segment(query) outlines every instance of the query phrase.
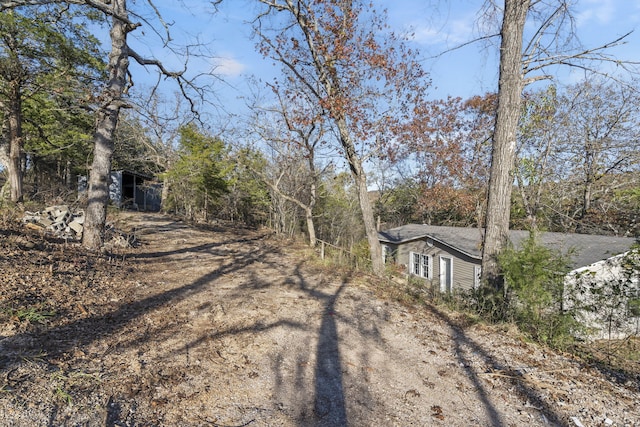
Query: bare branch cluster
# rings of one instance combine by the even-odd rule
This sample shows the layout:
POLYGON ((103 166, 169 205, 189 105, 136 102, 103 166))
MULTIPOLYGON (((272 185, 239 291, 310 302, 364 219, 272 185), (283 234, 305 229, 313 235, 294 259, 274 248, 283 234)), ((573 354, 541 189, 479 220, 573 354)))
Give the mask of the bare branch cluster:
POLYGON ((16 8, 24 6, 42 6, 50 4, 62 4, 85 5, 97 10, 107 15, 120 20, 134 27, 134 28, 140 25, 130 21, 128 17, 115 11, 111 6, 111 1, 109 0, 104 1, 96 0, 4 0, 0 2, 0 11, 4 11, 8 9, 16 8))

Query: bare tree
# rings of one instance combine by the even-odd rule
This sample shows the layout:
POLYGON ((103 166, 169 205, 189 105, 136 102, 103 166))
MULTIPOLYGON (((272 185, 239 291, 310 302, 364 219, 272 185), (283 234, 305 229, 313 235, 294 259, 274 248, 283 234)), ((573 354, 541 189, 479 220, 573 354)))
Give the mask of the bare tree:
POLYGON ((257 174, 276 196, 296 205, 304 212, 310 246, 315 247, 317 242, 316 231, 314 223, 314 210, 317 200, 317 187, 322 171, 318 166, 316 158, 323 142, 324 132, 322 122, 307 119, 316 116, 312 111, 316 107, 303 97, 287 102, 277 87, 272 86, 276 97, 276 103, 266 107, 257 102, 251 107, 254 113, 250 125, 250 131, 258 136, 259 141, 267 145, 272 153, 273 170, 271 174, 258 168, 253 168, 253 172, 257 174))
MULTIPOLYGON (((609 48, 622 43, 628 34, 595 48, 584 48, 578 43, 568 1, 558 0, 551 2, 536 0, 505 0, 502 12, 498 97, 498 104, 492 148, 492 158, 488 194, 488 199, 482 262, 482 276, 488 283, 501 286, 501 279, 497 263, 497 255, 507 242, 510 219, 510 210, 517 131, 520 112, 522 91, 527 84, 552 77, 548 70, 552 65, 564 65, 604 74, 593 66, 602 62, 616 60, 608 52, 609 48), (523 41, 524 31, 528 18, 538 24, 527 43, 523 41)), ((499 7, 492 1, 488 1, 484 8, 489 12, 499 13, 499 7)), ((615 61, 624 67, 631 64, 615 61)))
MULTIPOLYGON (((128 129, 128 133, 135 138, 137 143, 142 144, 143 148, 143 156, 136 161, 153 165, 154 173, 162 173, 171 169, 178 157, 177 150, 180 129, 195 119, 192 113, 186 109, 184 96, 175 92, 171 98, 166 98, 151 88, 146 88, 132 95, 132 108, 136 116, 136 121, 128 123, 136 127, 128 129), (141 94, 151 93, 151 96, 141 94)), ((166 201, 169 200, 170 182, 167 174, 163 174, 162 191, 162 209, 165 209, 166 201)), ((119 126, 126 123, 119 122, 119 126)))
POLYGON ((381 143, 390 141, 383 136, 395 127, 395 123, 412 114, 414 105, 421 101, 427 85, 422 69, 415 59, 415 53, 404 49, 403 44, 385 29, 384 14, 378 14, 362 1, 259 0, 267 9, 254 21, 256 33, 260 39, 262 52, 282 64, 286 78, 300 81, 300 86, 323 109, 323 114, 331 123, 343 154, 355 183, 371 257, 372 269, 375 274, 381 274, 384 268, 371 201, 369 195, 364 164, 369 156, 380 153, 381 143))
POLYGON ((556 87, 552 85, 543 90, 525 94, 523 102, 524 103, 519 131, 516 166, 514 171, 517 185, 526 217, 526 226, 537 231, 539 225, 539 216, 542 210, 542 198, 550 181, 557 177, 556 172, 558 163, 555 155, 559 132, 557 110, 557 98, 556 87))
POLYGON ((101 248, 103 241, 102 233, 106 220, 106 209, 109 198, 109 184, 114 144, 114 137, 120 111, 127 104, 123 97, 126 92, 129 63, 129 53, 127 43, 127 34, 138 26, 129 21, 126 0, 112 0, 108 13, 112 16, 112 26, 110 32, 111 48, 108 65, 108 81, 100 97, 100 105, 96 113, 96 127, 94 135, 94 155, 89 177, 88 198, 82 245, 93 250, 101 248))
POLYGON ((520 110, 520 98, 524 85, 522 59, 523 33, 530 4, 530 0, 505 0, 501 32, 499 84, 498 85, 498 102, 492 150, 488 197, 482 263, 482 275, 490 282, 496 283, 499 279, 496 256, 508 240, 510 207, 513 178, 512 173, 515 154, 517 129, 520 110))
POLYGON ((581 194, 577 217, 582 231, 588 231, 588 225, 583 223, 593 212, 593 205, 598 193, 615 189, 616 185, 624 185, 634 179, 637 185, 640 162, 640 132, 638 128, 640 117, 637 112, 639 97, 633 84, 623 85, 600 78, 594 78, 570 87, 561 100, 561 141, 558 148, 563 153, 564 169, 567 173, 563 178, 575 184, 574 188, 579 190, 581 194), (597 185, 606 182, 602 187, 598 192, 597 185))
POLYGON ((632 221, 625 221, 627 209, 617 203, 618 195, 637 186, 640 161, 640 152, 638 124, 640 119, 635 107, 638 101, 638 94, 632 83, 622 84, 601 77, 593 76, 585 81, 566 87, 552 85, 542 90, 525 93, 519 132, 515 173, 520 199, 513 203, 518 207, 520 202, 526 216, 525 225, 532 228, 540 227, 554 231, 576 231, 588 233, 631 233, 633 226, 632 221))

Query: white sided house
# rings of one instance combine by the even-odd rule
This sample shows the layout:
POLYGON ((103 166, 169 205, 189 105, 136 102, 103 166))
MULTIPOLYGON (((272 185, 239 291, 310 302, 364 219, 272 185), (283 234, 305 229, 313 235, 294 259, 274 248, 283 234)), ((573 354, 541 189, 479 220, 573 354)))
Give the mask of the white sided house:
POLYGON ((640 249, 634 249, 584 267, 576 268, 567 275, 565 281, 565 296, 564 300, 566 309, 577 309, 579 319, 587 328, 589 337, 601 339, 620 339, 635 335, 640 337, 640 249))
MULTIPOLYGON (((640 297, 637 268, 640 263, 635 263, 635 279, 627 277, 629 262, 625 256, 636 242, 635 238, 567 233, 540 232, 538 241, 550 249, 566 254, 571 251, 572 269, 565 280, 567 293, 571 298, 567 305, 584 307, 586 311, 581 320, 597 335, 611 335, 612 325, 623 330, 625 334, 637 334, 640 323, 640 307, 629 306, 628 302, 640 297), (620 295, 621 300, 616 302, 616 326, 611 323, 613 307, 593 306, 601 299, 613 305, 612 294, 620 295)), ((480 283, 483 228, 436 226, 421 224, 410 224, 379 232, 385 262, 397 264, 403 268, 408 276, 424 279, 433 287, 443 292, 468 291, 478 287, 480 283)), ((529 237, 529 232, 522 230, 510 230, 510 239, 515 247, 529 237)))

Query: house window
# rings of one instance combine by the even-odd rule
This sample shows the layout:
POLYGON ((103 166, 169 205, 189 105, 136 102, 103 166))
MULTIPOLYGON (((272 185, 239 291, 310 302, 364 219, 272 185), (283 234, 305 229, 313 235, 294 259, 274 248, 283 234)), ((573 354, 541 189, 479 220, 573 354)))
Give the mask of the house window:
POLYGON ((428 279, 432 279, 432 258, 430 255, 412 252, 410 255, 410 273, 417 276, 428 279))
POLYGON ((394 259, 394 255, 392 246, 386 245, 382 245, 382 249, 383 263, 392 263, 394 259))

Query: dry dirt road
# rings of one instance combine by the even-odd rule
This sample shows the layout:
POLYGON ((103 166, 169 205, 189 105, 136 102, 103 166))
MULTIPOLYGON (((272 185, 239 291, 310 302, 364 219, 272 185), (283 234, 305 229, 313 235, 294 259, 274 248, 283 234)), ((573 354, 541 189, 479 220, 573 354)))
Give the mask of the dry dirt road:
POLYGON ((0 320, 0 426, 407 426, 640 426, 640 380, 617 381, 597 369, 520 340, 512 333, 480 325, 462 326, 437 307, 415 307, 382 297, 381 287, 397 285, 375 283, 366 277, 323 268, 305 249, 262 232, 221 227, 197 229, 163 215, 125 214, 118 219, 119 228, 134 229, 141 246, 101 257, 86 255, 80 249, 11 232, 0 233, 1 303, 4 315, 0 320), (38 307, 44 319, 26 319, 16 309, 21 306, 38 307))

